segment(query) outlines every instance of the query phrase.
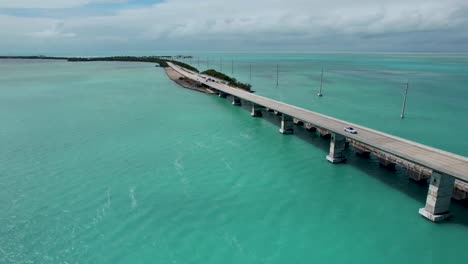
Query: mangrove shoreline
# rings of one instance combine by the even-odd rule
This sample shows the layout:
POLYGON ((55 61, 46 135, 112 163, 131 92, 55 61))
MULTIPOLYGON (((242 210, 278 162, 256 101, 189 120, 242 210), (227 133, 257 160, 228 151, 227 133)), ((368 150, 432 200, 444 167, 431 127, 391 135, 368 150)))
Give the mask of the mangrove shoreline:
MULTIPOLYGON (((168 61, 176 65, 187 69, 194 72, 199 73, 198 69, 188 64, 173 60, 173 58, 188 57, 192 56, 183 56, 179 55, 177 56, 121 56, 99 57, 65 57, 43 56, 0 56, 0 59, 18 59, 41 60, 64 60, 70 62, 96 62, 100 61, 117 62, 133 62, 154 63, 163 68, 169 68, 168 61)), ((220 79, 227 82, 232 87, 247 91, 251 91, 251 85, 247 83, 243 83, 238 81, 234 78, 212 69, 202 72, 202 74, 220 79)), ((180 80, 174 80, 168 75, 173 81, 186 88, 194 90, 199 90, 197 89, 192 89, 196 86, 191 83, 184 82, 180 80), (180 83, 184 83, 184 86, 180 83)), ((168 73, 167 69, 165 73, 168 73)))

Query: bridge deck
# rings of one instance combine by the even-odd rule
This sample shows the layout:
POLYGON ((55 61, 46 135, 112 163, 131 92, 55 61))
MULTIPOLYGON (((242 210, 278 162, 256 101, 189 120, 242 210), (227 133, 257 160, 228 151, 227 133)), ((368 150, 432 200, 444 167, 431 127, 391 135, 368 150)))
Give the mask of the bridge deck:
POLYGON ((409 161, 452 176, 463 181, 468 182, 468 158, 424 145, 388 134, 355 124, 317 113, 312 111, 277 101, 238 89, 234 88, 222 83, 208 82, 204 79, 200 77, 202 75, 169 63, 172 68, 188 78, 202 82, 208 86, 220 91, 277 111, 309 123, 320 128, 326 129, 332 132, 344 135, 349 138, 369 145, 380 150, 409 161), (352 134, 344 132, 344 128, 350 126, 358 130, 358 134, 352 134))

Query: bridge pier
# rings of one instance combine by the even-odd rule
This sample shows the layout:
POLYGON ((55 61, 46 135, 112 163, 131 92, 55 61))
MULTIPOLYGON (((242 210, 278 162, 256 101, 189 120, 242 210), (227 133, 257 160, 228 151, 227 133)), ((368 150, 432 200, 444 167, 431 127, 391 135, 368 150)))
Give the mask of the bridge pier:
POLYGON ((232 105, 237 106, 241 106, 241 99, 239 97, 233 96, 232 99, 232 105))
POLYGON ((329 131, 325 129, 320 128, 316 128, 320 136, 320 137, 325 138, 329 138, 331 135, 329 131))
POLYGON ((309 132, 313 132, 317 131, 316 126, 315 128, 312 124, 308 123, 305 123, 304 126, 309 132))
POLYGON ((293 123, 298 126, 304 126, 304 122, 296 118, 293 118, 293 123))
POLYGON ((408 164, 406 167, 407 167, 407 171, 408 175, 409 178, 415 181, 419 181, 430 178, 432 174, 432 171, 423 167, 412 164, 408 164))
POLYGON ((226 98, 227 96, 227 94, 223 92, 219 91, 218 97, 219 96, 221 98, 226 98))
POLYGON ((252 117, 262 117, 262 114, 261 109, 262 109, 264 108, 260 106, 255 104, 256 103, 252 103, 252 107, 251 114, 252 117))
POLYGON ((343 135, 334 133, 331 133, 330 148, 329 155, 326 156, 326 159, 332 163, 340 163, 345 161, 346 159, 344 155, 344 151, 346 143, 346 139, 343 135))
POLYGON ((396 164, 392 161, 385 157, 378 156, 377 158, 379 162, 379 166, 383 168, 385 168, 389 170, 395 170, 396 166, 396 164))
POLYGON ((468 183, 463 182, 458 180, 455 180, 455 185, 453 194, 452 198, 459 200, 467 199, 468 197, 468 183))
POLYGON ((450 217, 449 209, 451 201, 455 181, 454 177, 435 171, 433 171, 430 179, 430 183, 425 207, 420 209, 419 210, 419 214, 434 222, 442 221, 450 217))
POLYGON ((279 131, 280 133, 285 134, 293 134, 293 118, 290 116, 283 114, 282 113, 281 120, 281 127, 279 131))

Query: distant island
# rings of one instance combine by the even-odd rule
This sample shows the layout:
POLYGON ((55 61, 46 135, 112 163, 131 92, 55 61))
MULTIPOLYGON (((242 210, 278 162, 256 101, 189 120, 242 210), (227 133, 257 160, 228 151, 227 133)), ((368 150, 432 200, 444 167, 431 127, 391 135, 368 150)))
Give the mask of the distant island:
POLYGON ((198 72, 197 69, 189 65, 175 60, 181 58, 191 58, 191 56, 184 56, 180 55, 174 56, 122 56, 100 57, 61 57, 45 56, 39 55, 41 56, 0 56, 0 59, 29 59, 52 60, 65 60, 71 62, 84 62, 107 61, 137 62, 153 63, 157 63, 161 67, 169 67, 167 62, 171 62, 179 66, 198 72))
MULTIPOLYGON (((156 63, 160 67, 166 68, 166 73, 168 73, 167 68, 170 68, 167 62, 169 62, 197 73, 199 73, 198 69, 188 64, 175 60, 177 59, 194 58, 191 56, 180 55, 172 56, 121 56, 99 57, 57 57, 40 55, 38 56, 0 56, 0 59, 25 59, 48 60, 65 60, 71 62, 94 62, 98 61, 125 62, 133 62, 156 63)), ((239 82, 234 78, 212 69, 210 69, 201 73, 227 82, 227 85, 247 91, 251 91, 251 84, 239 82)), ((176 78, 181 85, 187 88, 194 87, 193 83, 182 85, 180 82, 183 79, 176 78)), ((174 78, 170 77, 174 75, 173 74, 167 76, 174 80, 174 78)))

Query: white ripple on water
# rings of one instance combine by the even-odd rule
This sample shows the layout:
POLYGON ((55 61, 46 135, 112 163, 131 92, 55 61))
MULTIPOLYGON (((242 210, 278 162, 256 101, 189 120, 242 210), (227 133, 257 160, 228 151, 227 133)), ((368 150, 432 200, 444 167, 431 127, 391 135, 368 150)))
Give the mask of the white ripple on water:
POLYGON ((137 201, 135 197, 135 188, 136 187, 132 186, 130 187, 129 188, 129 195, 131 202, 131 209, 133 210, 137 205, 137 201))
POLYGON ((235 250, 242 256, 257 263, 264 262, 255 253, 250 251, 249 249, 245 249, 240 242, 237 237, 237 236, 229 232, 225 231, 224 234, 224 239, 227 244, 235 250))
POLYGON ((251 139, 251 135, 249 133, 245 133, 241 132, 240 135, 242 137, 247 139, 251 139))
POLYGON ((0 254, 1 252, 3 256, 7 256, 6 252, 0 247, 0 254))
POLYGON ((226 143, 234 147, 239 147, 241 146, 237 143, 231 140, 227 140, 229 141, 226 141, 226 143))
POLYGON ((110 208, 111 204, 110 190, 108 189, 106 192, 106 198, 107 198, 104 204, 103 204, 99 207, 96 210, 96 215, 92 221, 94 225, 95 225, 102 221, 103 217, 106 215, 106 211, 110 208))
POLYGON ((76 227, 77 226, 73 225, 71 233, 71 249, 72 251, 75 250, 75 244, 77 235, 76 234, 76 227))
POLYGON ((197 142, 199 141, 195 142, 194 141, 195 146, 199 148, 210 149, 210 147, 206 145, 201 142, 197 142))
POLYGON ((183 158, 182 154, 179 154, 175 161, 174 162, 174 166, 178 174, 181 175, 183 174, 184 166, 182 162, 182 158, 183 158))
POLYGON ((232 170, 233 170, 232 166, 227 162, 225 158, 222 158, 222 160, 225 165, 227 169, 232 170))
POLYGON ((233 247, 234 247, 240 252, 244 255, 245 255, 245 253, 244 249, 241 245, 236 236, 231 236, 230 238, 230 242, 233 247))
POLYGON ((187 198, 191 198, 192 196, 192 191, 190 187, 190 181, 188 177, 184 174, 184 171, 185 167, 182 160, 183 158, 183 154, 179 152, 178 156, 174 162, 174 166, 177 172, 177 173, 180 177, 180 181, 183 187, 183 191, 185 195, 187 198))

